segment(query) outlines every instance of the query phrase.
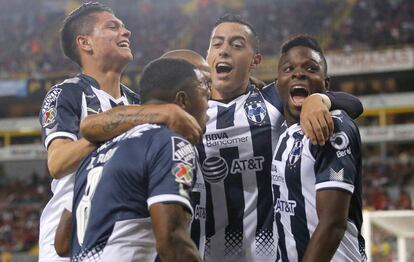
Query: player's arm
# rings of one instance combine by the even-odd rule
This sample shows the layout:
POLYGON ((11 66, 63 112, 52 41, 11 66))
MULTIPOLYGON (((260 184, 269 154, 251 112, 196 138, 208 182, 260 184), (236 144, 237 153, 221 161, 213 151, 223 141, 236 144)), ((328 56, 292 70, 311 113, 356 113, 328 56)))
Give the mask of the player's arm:
POLYGON ((72 213, 66 209, 63 210, 56 232, 55 237, 54 243, 55 249, 57 254, 62 257, 66 257, 69 256, 70 252, 70 244, 72 232, 72 213))
POLYGON ((329 92, 325 94, 314 94, 306 98, 302 106, 300 118, 300 123, 303 131, 307 137, 311 140, 312 144, 324 145, 332 133, 334 128, 332 119, 329 110, 341 109, 347 112, 351 117, 356 118, 362 113, 363 109, 362 104, 358 98, 349 94, 341 92, 329 92))
POLYGON ((156 242, 156 249, 162 261, 172 262, 173 261, 202 261, 196 247, 189 234, 188 229, 189 224, 191 221, 191 216, 187 210, 180 204, 156 203, 150 206, 150 211, 156 242))
POLYGON ((318 262, 330 261, 335 253, 344 235, 347 225, 347 219, 351 198, 351 194, 348 192, 336 190, 321 190, 316 192, 316 206, 319 222, 312 236, 305 252, 303 262, 319 261, 318 262))
POLYGON ((57 179, 61 178, 76 171, 76 170, 83 159, 97 147, 85 139, 84 138, 74 141, 68 138, 56 138, 50 142, 47 152, 47 164, 50 175, 54 178, 57 179))
POLYGON ((202 131, 196 120, 190 115, 175 104, 165 104, 161 105, 135 105, 119 106, 103 113, 88 116, 81 122, 81 132, 84 137, 93 143, 105 141, 123 133, 137 125, 146 123, 159 124, 164 124, 174 131, 182 135, 193 143, 198 143, 202 135, 202 131))

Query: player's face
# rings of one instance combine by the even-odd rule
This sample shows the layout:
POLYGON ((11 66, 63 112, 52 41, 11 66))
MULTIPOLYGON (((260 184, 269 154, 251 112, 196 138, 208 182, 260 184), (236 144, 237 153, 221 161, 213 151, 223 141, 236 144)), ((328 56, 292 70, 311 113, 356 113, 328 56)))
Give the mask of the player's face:
POLYGON ((277 86, 284 104, 286 118, 290 117, 296 120, 296 123, 299 119, 301 107, 306 97, 314 93, 324 92, 326 89, 327 80, 326 75, 324 72, 324 64, 321 55, 317 52, 307 47, 299 46, 292 48, 279 59, 277 86))
POLYGON ((256 59, 258 58, 253 46, 253 38, 251 30, 247 26, 237 23, 225 22, 214 28, 211 37, 207 57, 207 61, 211 68, 212 86, 212 95, 214 99, 225 99, 232 98, 245 92, 249 80, 250 70, 256 66, 261 61, 256 59))
POLYGON ((133 56, 130 48, 130 44, 129 40, 131 33, 119 19, 109 12, 100 12, 95 14, 96 21, 95 22, 93 31, 89 36, 94 59, 101 60, 108 65, 112 64, 115 66, 119 65, 123 68, 128 62, 132 61, 133 56))

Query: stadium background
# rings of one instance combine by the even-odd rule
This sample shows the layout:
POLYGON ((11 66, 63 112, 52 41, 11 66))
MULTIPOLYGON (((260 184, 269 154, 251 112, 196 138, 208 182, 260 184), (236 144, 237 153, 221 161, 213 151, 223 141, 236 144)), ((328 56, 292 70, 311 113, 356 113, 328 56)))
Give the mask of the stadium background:
MULTIPOLYGON (((254 75, 266 82, 273 81, 276 70, 278 47, 290 36, 300 33, 310 34, 319 38, 326 52, 332 83, 331 89, 349 92, 360 97, 365 107, 365 113, 357 120, 361 128, 364 160, 363 164, 364 206, 366 210, 413 210, 414 188, 414 1, 410 0, 167 0, 101 0, 111 7, 132 32, 131 43, 135 58, 128 68, 121 81, 136 90, 140 71, 144 65, 168 50, 179 48, 189 48, 204 54, 208 46, 209 35, 216 19, 226 12, 238 13, 246 17, 257 29, 261 42, 261 51, 265 58, 254 75)), ((42 99, 51 86, 78 72, 78 68, 62 56, 59 46, 58 30, 63 17, 84 1, 64 0, 0 0, 0 245, 1 261, 36 261, 37 248, 38 223, 41 210, 49 198, 50 189, 45 150, 41 144, 40 129, 37 118, 42 99)), ((379 225, 373 225, 371 242, 372 261, 397 261, 397 236, 379 225)), ((406 261, 414 261, 414 242, 412 238, 406 242, 406 261)), ((414 231, 414 217, 397 222, 406 226, 404 232, 414 231)))

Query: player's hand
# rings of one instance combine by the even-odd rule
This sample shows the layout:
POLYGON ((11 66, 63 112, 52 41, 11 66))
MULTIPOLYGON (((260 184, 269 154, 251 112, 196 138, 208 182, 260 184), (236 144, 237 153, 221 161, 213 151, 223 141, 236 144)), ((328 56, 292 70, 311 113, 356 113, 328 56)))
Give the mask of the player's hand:
POLYGON ((194 144, 199 143, 201 138, 203 134, 202 130, 195 118, 177 105, 173 104, 166 104, 166 120, 164 124, 169 128, 186 138, 190 142, 194 144))
POLYGON ((327 106, 323 101, 320 95, 313 95, 306 98, 302 106, 300 118, 300 122, 302 129, 304 133, 310 140, 312 144, 324 145, 329 138, 332 133, 334 128, 333 121, 331 115, 327 106))

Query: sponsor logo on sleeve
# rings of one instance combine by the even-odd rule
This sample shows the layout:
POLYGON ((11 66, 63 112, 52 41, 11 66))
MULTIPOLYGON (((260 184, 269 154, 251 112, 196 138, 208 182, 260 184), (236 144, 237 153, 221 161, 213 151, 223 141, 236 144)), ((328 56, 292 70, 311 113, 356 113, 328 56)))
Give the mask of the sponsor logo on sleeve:
POLYGON ((339 151, 336 152, 337 157, 340 158, 351 154, 351 149, 349 146, 349 139, 346 133, 342 131, 332 135, 330 139, 330 144, 331 142, 332 147, 339 151))
POLYGON ((172 155, 173 153, 172 159, 175 161, 179 161, 184 163, 190 166, 190 167, 194 167, 196 163, 196 156, 194 148, 194 146, 186 140, 182 139, 183 138, 173 136, 171 139, 172 139, 172 155))
POLYGON ((54 122, 56 118, 57 113, 56 108, 57 104, 57 100, 62 90, 61 88, 55 88, 51 90, 50 90, 48 94, 46 96, 43 103, 42 108, 42 126, 44 127, 48 126, 54 122))

